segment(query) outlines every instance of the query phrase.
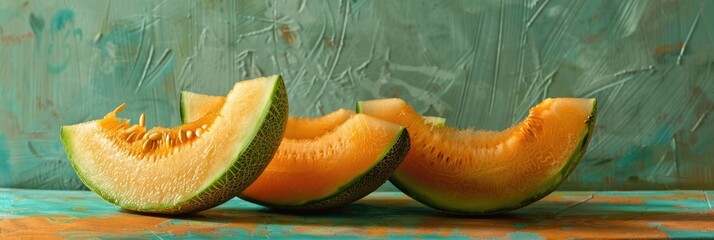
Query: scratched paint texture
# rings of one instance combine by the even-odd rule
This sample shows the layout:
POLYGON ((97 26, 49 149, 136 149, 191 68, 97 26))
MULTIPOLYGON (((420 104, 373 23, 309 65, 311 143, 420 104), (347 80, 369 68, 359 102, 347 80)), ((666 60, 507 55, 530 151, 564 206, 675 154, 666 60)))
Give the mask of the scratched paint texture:
POLYGON ((589 151, 562 189, 711 189, 714 184, 714 117, 710 116, 714 106, 714 1, 576 1, 554 0, 496 1, 166 1, 7 1, 0 1, 0 187, 82 189, 59 143, 59 126, 99 118, 123 102, 128 104, 123 116, 135 118, 146 111, 148 125, 178 125, 178 91, 185 90, 208 94, 224 94, 235 81, 276 73, 283 74, 288 88, 292 115, 315 116, 340 108, 351 108, 357 100, 387 97, 403 97, 423 114, 443 116, 449 125, 500 130, 525 118, 528 109, 546 97, 570 96, 598 98, 599 118, 589 151))
POLYGON ((700 191, 572 192, 557 192, 532 205, 509 213, 487 218, 469 217, 448 215, 426 207, 398 192, 377 192, 339 211, 312 215, 303 215, 272 211, 236 198, 216 208, 191 215, 175 217, 132 214, 104 202, 96 195, 87 191, 25 190, 15 189, 0 189, 0 204, 11 208, 0 208, 0 238, 36 238, 41 239, 64 238, 94 238, 103 239, 126 238, 158 239, 169 238, 234 238, 238 237, 289 238, 325 237, 331 239, 377 238, 512 239, 621 239, 710 238, 714 232, 714 213, 711 208, 710 197, 712 191, 700 191))

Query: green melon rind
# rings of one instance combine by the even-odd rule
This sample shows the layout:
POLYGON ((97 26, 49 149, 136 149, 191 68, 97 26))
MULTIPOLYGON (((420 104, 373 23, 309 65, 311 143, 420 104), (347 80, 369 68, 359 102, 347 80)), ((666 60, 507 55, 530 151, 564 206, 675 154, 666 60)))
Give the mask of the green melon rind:
MULTIPOLYGON (((180 118, 182 123, 184 124, 189 122, 188 119, 188 111, 187 107, 189 103, 186 99, 188 99, 188 96, 193 95, 201 95, 196 93, 185 91, 180 91, 180 118)), ((213 98, 224 98, 225 100, 225 97, 209 95, 205 95, 205 96, 213 98)))
MULTIPOLYGON (((80 170, 73 160, 75 158, 73 151, 69 150, 74 148, 71 142, 71 133, 68 126, 62 126, 60 130, 60 134, 61 142, 64 147, 67 156, 71 165, 80 179, 90 190, 98 195, 106 201, 116 205, 116 200, 105 193, 98 188, 93 184, 85 179, 84 174, 80 170)), ((129 206, 135 208, 137 206, 129 206)))
MULTIPOLYGON (((153 213, 176 214, 195 212, 211 208, 226 202, 247 188, 262 172, 267 166, 276 152, 286 127, 288 114, 288 103, 287 94, 282 77, 278 75, 272 92, 271 103, 267 105, 260 119, 260 127, 253 129, 251 144, 238 151, 231 167, 227 169, 207 187, 203 189, 196 195, 174 205, 159 206, 152 208, 143 208, 133 205, 126 205, 120 206, 128 210, 153 213)), ((86 179, 73 160, 72 147, 70 143, 71 134, 65 127, 61 127, 61 139, 71 163, 81 181, 91 190, 110 203, 118 205, 118 201, 99 189, 86 179)))
POLYGON ((350 182, 341 187, 336 191, 326 197, 304 203, 300 205, 278 205, 250 198, 246 196, 239 195, 239 197, 247 201, 268 207, 281 210, 300 211, 306 211, 325 210, 338 208, 358 200, 366 196, 378 188, 387 181, 405 158, 410 148, 410 139, 408 131, 403 126, 389 145, 385 148, 378 161, 366 172, 356 177, 350 182))
MULTIPOLYGON (((463 215, 490 215, 502 213, 524 207, 537 201, 543 198, 557 189, 572 172, 577 164, 584 155, 592 135, 595 123, 597 110, 597 100, 593 100, 593 107, 588 119, 585 123, 587 129, 582 133, 579 146, 573 153, 567 163, 556 176, 547 183, 545 188, 540 192, 531 197, 527 197, 515 205, 504 206, 500 208, 485 210, 487 211, 466 211, 462 209, 451 208, 442 204, 437 204, 428 196, 411 191, 407 184, 399 179, 396 175, 392 176, 389 181, 397 188, 404 193, 414 199, 430 207, 449 213, 463 215)), ((360 102, 357 105, 357 112, 360 113, 361 109, 360 102)))
POLYGON ((185 100, 186 98, 185 96, 189 93, 185 91, 181 91, 180 94, 180 116, 182 124, 188 123, 187 122, 187 118, 188 114, 186 113, 187 109, 185 109, 186 104, 185 100))
POLYGON ((586 129, 581 136, 578 148, 573 153, 565 166, 561 169, 560 173, 547 184, 545 189, 532 197, 528 198, 509 208, 500 209, 500 211, 494 211, 485 214, 495 214, 513 210, 524 207, 541 199, 548 195, 557 189, 567 178, 571 174, 586 152, 588 146, 594 130, 597 111, 597 100, 593 99, 593 107, 585 123, 586 124, 586 129))

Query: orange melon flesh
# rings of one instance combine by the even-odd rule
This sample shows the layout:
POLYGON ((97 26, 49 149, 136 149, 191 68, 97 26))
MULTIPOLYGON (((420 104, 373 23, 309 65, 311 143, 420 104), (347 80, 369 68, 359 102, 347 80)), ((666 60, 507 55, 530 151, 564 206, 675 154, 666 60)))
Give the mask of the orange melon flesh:
POLYGON ((460 130, 448 127, 435 127, 423 121, 413 108, 400 99, 386 99, 358 102, 358 112, 370 115, 406 126, 410 134, 412 147, 405 160, 390 179, 399 189, 419 201, 435 208, 450 212, 468 214, 488 214, 501 212, 524 206, 541 198, 554 190, 567 176, 584 153, 594 122, 596 101, 592 99, 559 98, 546 100, 530 110, 529 116, 520 123, 500 132, 488 131, 460 130))
MULTIPOLYGON (((239 196, 270 205, 292 206, 298 206, 324 199, 337 193, 356 179, 365 174, 381 161, 386 153, 403 131, 403 127, 362 114, 357 114, 332 131, 313 139, 296 139, 284 138, 273 161, 259 178, 239 196)), ((384 178, 382 183, 388 179, 384 178)))
POLYGON ((289 117, 284 138, 291 139, 307 139, 319 137, 333 130, 344 123, 350 118, 355 115, 355 111, 343 109, 339 109, 328 114, 316 118, 298 117, 289 117))
MULTIPOLYGON (((334 208, 358 199, 371 192, 387 180, 391 173, 403 159, 408 149, 408 135, 402 126, 348 110, 341 109, 317 118, 289 118, 285 134, 278 150, 271 163, 254 183, 238 196, 242 198, 263 205, 277 208, 302 210, 334 208), (401 155, 389 153, 402 151, 401 155), (376 169, 379 174, 370 175, 376 169)), ((203 109, 214 109, 223 104, 224 97, 182 92, 182 119, 189 121, 200 118, 202 114, 209 114, 203 109)))
MULTIPOLYGON (((332 130, 343 123, 355 114, 353 110, 339 109, 326 115, 316 118, 289 117, 284 137, 293 139, 312 138, 322 135, 332 130)), ((220 108, 225 102, 225 96, 215 96, 199 94, 185 91, 181 91, 181 115, 183 123, 196 121, 220 108)), ((433 121, 439 121, 437 118, 433 121)))
POLYGON ((130 126, 128 119, 117 118, 116 114, 122 107, 108 114, 103 119, 62 127, 62 142, 73 166, 80 178, 88 187, 106 200, 123 208, 136 211, 166 213, 184 213, 206 209, 226 201, 247 187, 267 165, 276 150, 284 130, 287 116, 287 96, 280 76, 237 82, 228 95, 224 107, 193 122, 173 128, 155 128, 148 131, 141 125, 130 126), (152 141, 150 136, 157 134, 162 136, 152 141))

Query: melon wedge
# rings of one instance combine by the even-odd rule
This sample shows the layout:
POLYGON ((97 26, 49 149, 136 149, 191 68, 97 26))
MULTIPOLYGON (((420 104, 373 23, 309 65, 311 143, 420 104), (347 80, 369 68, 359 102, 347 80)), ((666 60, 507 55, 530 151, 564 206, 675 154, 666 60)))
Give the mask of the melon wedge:
POLYGON ((596 111, 596 99, 557 98, 545 100, 530 110, 529 116, 520 123, 500 132, 488 131, 460 130, 448 127, 436 127, 424 122, 411 106, 400 99, 384 99, 358 102, 358 112, 363 113, 406 126, 411 135, 412 147, 404 162, 394 173, 390 181, 399 189, 414 199, 434 208, 449 212, 461 214, 493 214, 511 210, 525 206, 542 198, 551 192, 564 181, 584 154, 593 129, 596 111))
POLYGON ((269 163, 278 147, 286 124, 288 105, 285 87, 280 75, 236 83, 228 95, 225 105, 212 114, 208 114, 197 120, 174 128, 157 127, 147 131, 143 123, 143 115, 138 125, 129 126, 129 119, 116 118, 116 113, 122 110, 124 105, 106 115, 103 119, 61 127, 61 139, 71 163, 79 177, 87 187, 107 201, 129 210, 144 212, 173 214, 195 212, 216 206, 230 199, 242 191, 254 181, 269 163))
POLYGON ((340 207, 360 199, 372 192, 388 180, 407 154, 410 142, 407 130, 402 126, 361 114, 356 114, 333 130, 315 138, 292 139, 284 138, 273 160, 260 177, 239 196, 246 200, 273 208, 299 210, 322 210, 340 207))
MULTIPOLYGON (((270 164, 258 179, 239 196, 246 200, 272 208, 294 210, 320 210, 336 208, 358 200, 375 190, 387 180, 405 157, 410 145, 409 134, 403 126, 362 114, 356 114, 352 111, 341 109, 317 118, 289 118, 286 132, 277 153, 270 164)), ((223 104, 224 97, 182 92, 182 118, 187 121, 200 118, 202 114, 210 114, 204 109, 214 109, 223 104)))

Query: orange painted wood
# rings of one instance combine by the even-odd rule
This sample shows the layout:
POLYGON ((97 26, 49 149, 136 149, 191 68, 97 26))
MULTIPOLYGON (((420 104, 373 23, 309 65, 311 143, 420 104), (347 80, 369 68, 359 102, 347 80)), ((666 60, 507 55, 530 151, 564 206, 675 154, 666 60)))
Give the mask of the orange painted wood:
POLYGON ((294 214, 275 211, 237 199, 232 200, 216 208, 186 216, 141 215, 124 211, 115 206, 103 201, 93 193, 85 191, 63 191, 0 189, 0 239, 29 238, 101 238, 124 237, 155 238, 194 237, 224 237, 229 238, 259 236, 268 236, 273 238, 318 237, 327 237, 331 239, 365 237, 422 237, 463 238, 467 237, 513 239, 546 238, 701 238, 714 236, 714 214, 708 197, 714 192, 702 191, 577 192, 556 192, 529 206, 506 214, 484 217, 470 217, 450 215, 428 208, 400 193, 394 192, 377 192, 339 211, 310 214, 294 214))

